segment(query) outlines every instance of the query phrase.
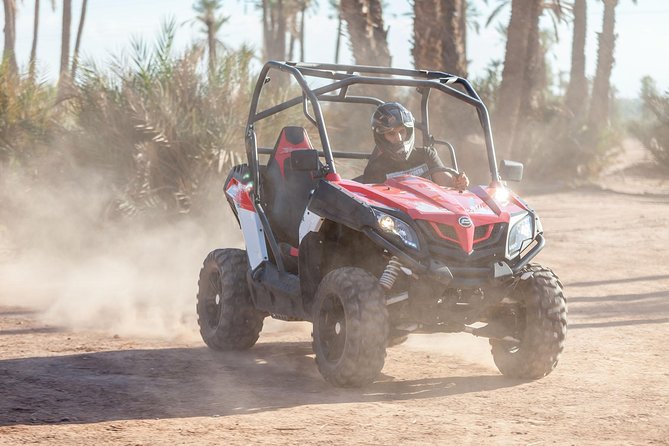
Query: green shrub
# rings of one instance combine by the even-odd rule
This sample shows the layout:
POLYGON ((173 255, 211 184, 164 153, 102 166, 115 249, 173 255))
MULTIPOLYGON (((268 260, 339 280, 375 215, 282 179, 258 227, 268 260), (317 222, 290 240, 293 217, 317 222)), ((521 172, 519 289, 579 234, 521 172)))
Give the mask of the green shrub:
POLYGON ((72 104, 78 131, 72 135, 73 152, 80 165, 98 168, 108 173, 112 184, 118 191, 118 197, 111 209, 112 213, 132 214, 145 209, 158 208, 171 212, 188 213, 192 207, 203 208, 210 194, 210 180, 226 175, 229 167, 240 162, 244 152, 243 133, 252 86, 250 67, 252 52, 245 48, 223 54, 210 75, 202 64, 203 49, 195 45, 176 57, 172 53, 176 26, 174 22, 167 22, 154 48, 149 48, 144 42, 134 42, 131 55, 118 57, 108 72, 93 66, 85 67, 77 81, 79 94, 72 104))
POLYGON ((635 122, 631 125, 631 130, 644 144, 652 153, 658 164, 665 168, 669 174, 669 91, 665 92, 664 95, 659 94, 655 82, 649 77, 645 77, 642 81, 642 85, 641 98, 643 102, 642 120, 635 122))
POLYGON ((60 110, 55 104, 55 89, 45 83, 37 83, 25 76, 13 74, 4 62, 0 67, 0 162, 6 166, 8 163, 24 164, 30 160, 43 154, 59 128, 60 110))

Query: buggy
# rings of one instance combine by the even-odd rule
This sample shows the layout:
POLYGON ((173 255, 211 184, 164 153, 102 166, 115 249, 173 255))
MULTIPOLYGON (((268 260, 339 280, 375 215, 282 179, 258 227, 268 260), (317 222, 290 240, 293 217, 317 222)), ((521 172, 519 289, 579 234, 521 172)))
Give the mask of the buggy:
POLYGON ((244 350, 257 343, 265 317, 313 323, 312 344, 318 370, 334 386, 353 387, 370 384, 383 368, 387 348, 402 342, 412 333, 465 332, 489 339, 495 364, 505 376, 535 380, 553 371, 563 349, 567 325, 566 301, 561 282, 551 270, 531 262, 545 245, 542 226, 536 212, 505 185, 507 181, 521 181, 523 164, 505 160, 497 165, 488 110, 468 80, 445 72, 333 64, 310 64, 270 61, 263 66, 253 93, 245 135, 247 163, 234 166, 224 184, 225 195, 243 233, 245 249, 215 249, 206 258, 200 273, 197 306, 199 329, 204 342, 214 350, 244 350), (450 155, 451 166, 442 169, 458 175, 458 164, 454 146, 432 136, 428 111, 430 93, 447 95, 475 109, 484 135, 490 183, 463 191, 439 186, 428 179, 407 174, 389 178, 382 184, 365 184, 355 179, 342 179, 336 168, 335 159, 369 159, 369 153, 332 150, 321 104, 337 103, 381 105, 385 99, 351 92, 352 85, 363 85, 369 92, 382 92, 399 86, 415 89, 421 99, 415 127, 424 145, 438 145, 450 155), (257 146, 256 124, 296 105, 317 132, 321 148, 313 147, 305 128, 291 125, 282 129, 273 148, 257 146), (273 73, 289 75, 300 88, 295 96, 259 110, 261 92, 273 73))

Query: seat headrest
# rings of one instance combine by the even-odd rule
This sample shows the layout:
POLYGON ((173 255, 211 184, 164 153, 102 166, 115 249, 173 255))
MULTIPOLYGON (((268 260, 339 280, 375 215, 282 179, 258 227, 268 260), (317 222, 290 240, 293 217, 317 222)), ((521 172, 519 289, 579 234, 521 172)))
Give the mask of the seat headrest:
POLYGON ((270 159, 270 163, 272 158, 276 161, 282 176, 284 176, 284 165, 294 150, 314 150, 306 131, 303 127, 295 126, 286 126, 281 131, 277 140, 274 151, 270 159))
MULTIPOLYGON (((286 140, 292 144, 297 145, 303 143, 306 139, 307 143, 309 140, 306 131, 303 127, 293 126, 287 126, 282 129, 282 133, 285 134, 286 140)), ((308 143, 308 147, 312 147, 310 143, 308 143)))

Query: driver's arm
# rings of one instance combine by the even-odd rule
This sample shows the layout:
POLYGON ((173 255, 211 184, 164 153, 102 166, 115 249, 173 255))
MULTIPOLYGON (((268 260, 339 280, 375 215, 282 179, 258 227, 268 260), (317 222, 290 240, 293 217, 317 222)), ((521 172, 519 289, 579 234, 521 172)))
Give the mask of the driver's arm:
POLYGON ((439 186, 456 188, 460 190, 465 190, 469 184, 469 180, 465 173, 461 171, 460 175, 456 176, 448 172, 435 172, 431 175, 434 183, 438 184, 439 186))
POLYGON ((443 187, 453 187, 453 175, 447 172, 434 172, 431 176, 433 182, 443 187))
MULTIPOLYGON (((452 187, 461 190, 465 190, 469 185, 469 180, 465 173, 461 171, 460 175, 456 176, 448 172, 440 171, 431 174, 432 181, 442 187, 452 187)), ((428 147, 423 149, 425 158, 429 168, 431 169, 437 167, 445 167, 434 147, 428 147)))

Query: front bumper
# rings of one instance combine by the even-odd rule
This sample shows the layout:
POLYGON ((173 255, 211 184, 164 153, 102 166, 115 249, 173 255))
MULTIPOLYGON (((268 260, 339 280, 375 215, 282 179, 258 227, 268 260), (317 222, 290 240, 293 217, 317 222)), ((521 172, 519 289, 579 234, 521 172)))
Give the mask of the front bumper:
POLYGON ((543 248, 545 244, 544 238, 540 233, 535 239, 535 244, 526 252, 514 261, 510 262, 506 259, 492 259, 491 261, 477 262, 476 266, 468 265, 464 262, 457 262, 432 258, 420 261, 416 259, 375 232, 370 227, 364 231, 372 240, 396 257, 407 268, 418 275, 425 276, 443 285, 456 288, 479 288, 513 276, 525 267, 543 248), (464 263, 466 266, 459 266, 464 263))

